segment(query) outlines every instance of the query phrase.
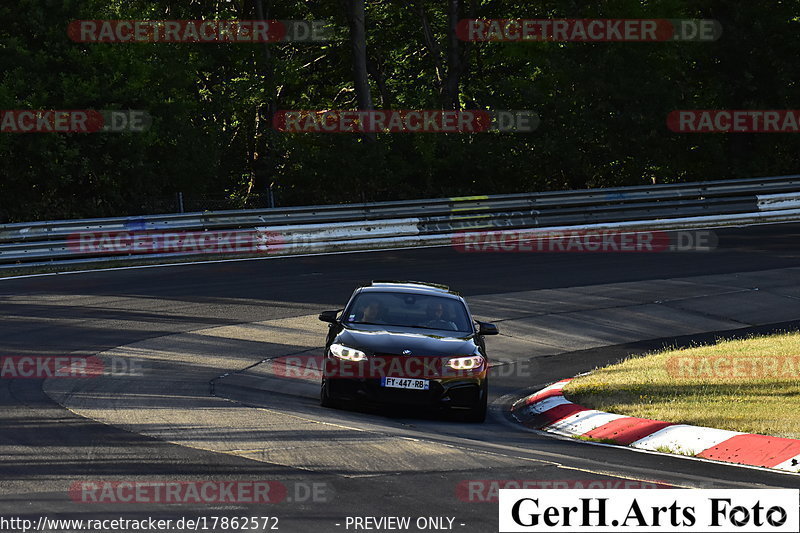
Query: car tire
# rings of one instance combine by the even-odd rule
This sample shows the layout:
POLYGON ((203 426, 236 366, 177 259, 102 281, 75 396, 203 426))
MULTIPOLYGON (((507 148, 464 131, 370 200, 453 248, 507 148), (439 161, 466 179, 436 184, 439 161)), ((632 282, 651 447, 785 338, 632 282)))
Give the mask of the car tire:
POLYGON ((481 393, 481 398, 477 404, 466 413, 465 417, 466 421, 473 423, 484 423, 487 416, 488 406, 488 387, 485 380, 481 393))
POLYGON ((331 396, 330 385, 330 381, 324 378, 323 378, 321 383, 320 400, 320 406, 328 408, 339 408, 340 403, 331 396))

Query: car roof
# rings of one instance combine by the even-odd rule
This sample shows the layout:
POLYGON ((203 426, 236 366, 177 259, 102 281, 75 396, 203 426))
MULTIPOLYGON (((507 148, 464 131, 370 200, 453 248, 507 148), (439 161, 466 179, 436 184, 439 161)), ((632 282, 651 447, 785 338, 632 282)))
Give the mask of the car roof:
POLYGON ((405 293, 426 294, 447 297, 462 300, 461 296, 456 292, 450 290, 448 286, 423 282, 409 281, 372 281, 371 283, 360 288, 358 292, 394 292, 405 293))

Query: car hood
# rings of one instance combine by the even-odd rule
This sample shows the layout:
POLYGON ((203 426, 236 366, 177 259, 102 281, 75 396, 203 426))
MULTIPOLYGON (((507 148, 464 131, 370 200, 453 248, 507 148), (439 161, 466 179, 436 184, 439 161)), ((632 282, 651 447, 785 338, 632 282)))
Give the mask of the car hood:
POLYGON ((361 325, 357 327, 347 326, 338 334, 335 342, 370 353, 401 355, 434 356, 469 355, 476 351, 477 346, 474 341, 472 334, 434 330, 424 333, 417 329, 411 331, 407 328, 387 326, 369 326, 361 325), (403 354, 403 350, 410 350, 411 354, 403 354), (458 337, 447 336, 452 334, 462 335, 458 337))

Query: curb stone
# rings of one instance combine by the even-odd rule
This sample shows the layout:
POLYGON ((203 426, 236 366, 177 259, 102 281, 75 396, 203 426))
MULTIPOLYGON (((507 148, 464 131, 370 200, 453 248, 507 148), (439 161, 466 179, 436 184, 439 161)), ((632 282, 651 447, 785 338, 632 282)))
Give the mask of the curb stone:
POLYGON ((511 408, 512 417, 526 427, 564 436, 597 440, 644 450, 661 451, 668 450, 672 453, 737 464, 768 468, 800 474, 800 440, 745 433, 651 420, 614 414, 586 408, 568 401, 563 395, 562 389, 572 379, 564 379, 517 401, 511 408))

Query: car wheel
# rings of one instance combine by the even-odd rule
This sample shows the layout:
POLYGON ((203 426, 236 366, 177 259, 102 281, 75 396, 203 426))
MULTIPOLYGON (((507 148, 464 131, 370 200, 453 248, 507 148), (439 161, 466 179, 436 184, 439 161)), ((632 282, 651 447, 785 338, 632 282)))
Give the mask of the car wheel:
POLYGON ((472 408, 466 413, 465 417, 466 421, 474 423, 483 423, 486 419, 488 407, 488 388, 485 381, 482 389, 481 400, 472 408))
POLYGON ((331 391, 330 389, 331 385, 329 380, 323 378, 321 383, 320 402, 320 406, 328 408, 338 408, 339 404, 331 395, 331 391))

